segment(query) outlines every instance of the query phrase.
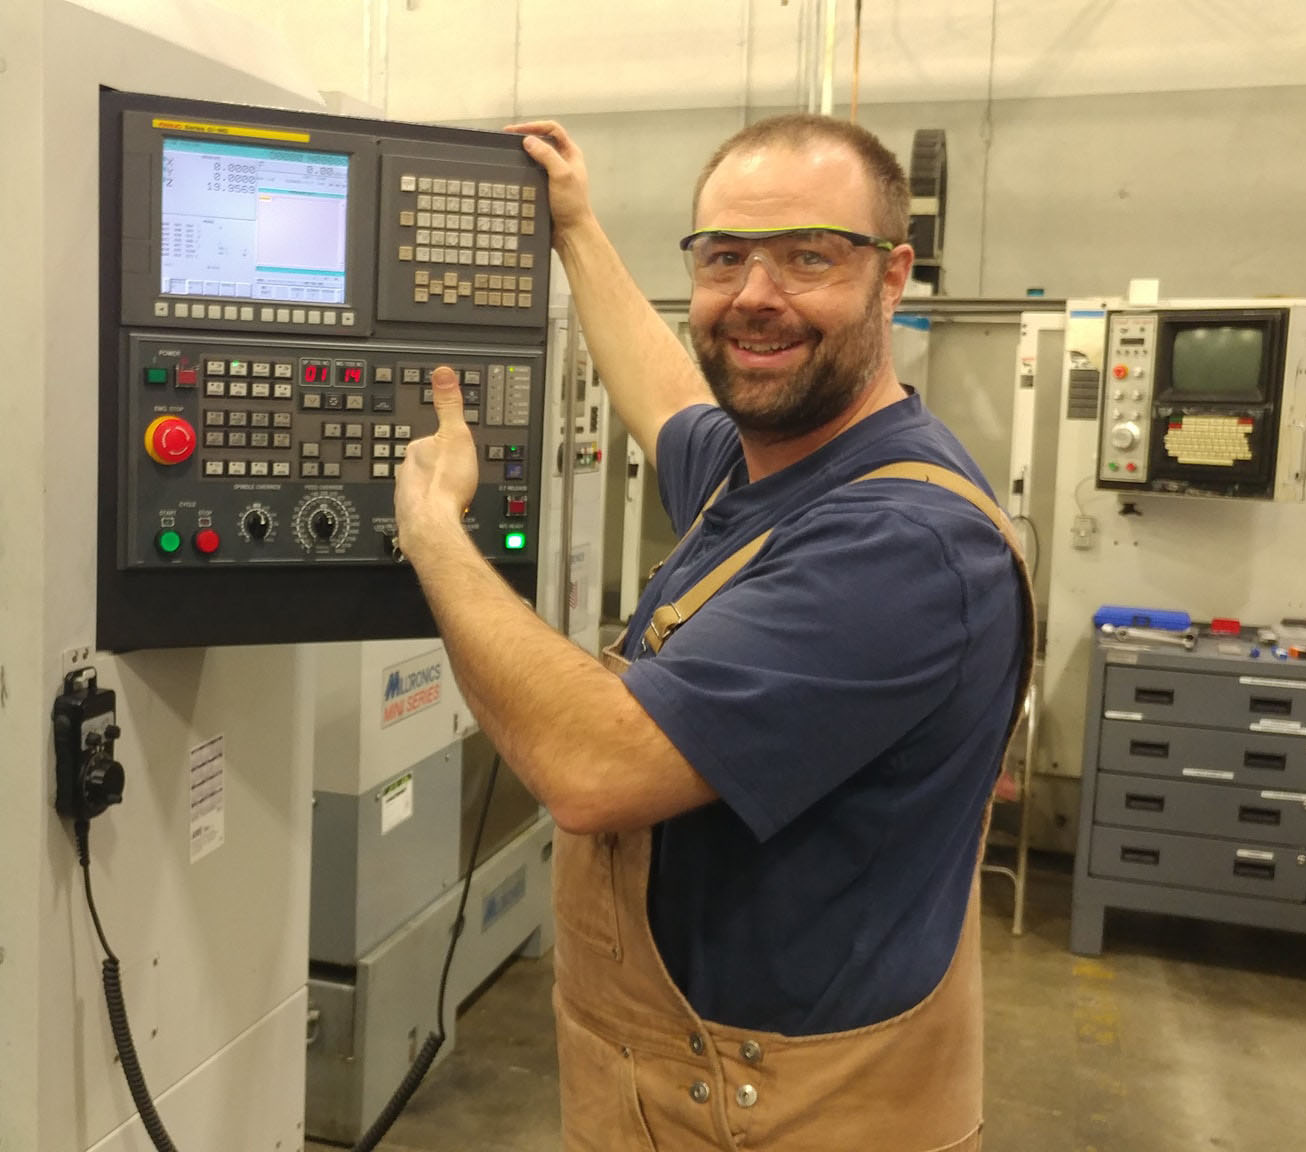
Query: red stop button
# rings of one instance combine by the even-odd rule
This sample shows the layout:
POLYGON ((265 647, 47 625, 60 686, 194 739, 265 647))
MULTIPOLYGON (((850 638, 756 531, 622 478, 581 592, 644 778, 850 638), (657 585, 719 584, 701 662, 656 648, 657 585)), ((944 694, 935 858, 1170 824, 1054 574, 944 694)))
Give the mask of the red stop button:
POLYGON ((195 429, 190 423, 181 417, 169 415, 156 418, 147 428, 145 434, 145 447, 148 455, 159 464, 172 465, 182 463, 193 454, 197 441, 195 429))
POLYGON ((198 552, 204 555, 211 555, 217 552, 221 542, 219 533, 211 528, 198 530, 194 535, 193 540, 194 546, 198 552))
POLYGON ((1127 366, 1123 364, 1116 364, 1112 370, 1113 376, 1118 380, 1123 380, 1128 376, 1129 370, 1127 366))

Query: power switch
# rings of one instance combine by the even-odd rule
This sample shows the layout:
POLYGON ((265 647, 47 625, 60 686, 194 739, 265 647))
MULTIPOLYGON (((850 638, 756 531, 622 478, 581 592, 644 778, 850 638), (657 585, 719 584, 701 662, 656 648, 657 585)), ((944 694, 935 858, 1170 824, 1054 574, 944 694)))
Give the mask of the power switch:
POLYGON ((171 373, 169 369, 165 367, 146 367, 144 371, 145 384, 155 386, 167 385, 170 381, 171 373))
POLYGON ((519 497, 509 496, 506 500, 506 515, 510 517, 525 517, 527 513, 527 501, 525 497, 519 497))

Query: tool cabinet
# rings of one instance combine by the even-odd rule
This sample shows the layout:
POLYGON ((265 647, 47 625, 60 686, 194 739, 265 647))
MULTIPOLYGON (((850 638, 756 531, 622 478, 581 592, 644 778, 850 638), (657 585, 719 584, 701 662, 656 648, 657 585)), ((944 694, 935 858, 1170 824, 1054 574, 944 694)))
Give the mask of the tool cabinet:
POLYGON ((1306 662, 1254 657, 1248 640, 1201 638, 1193 650, 1115 642, 1100 636, 1095 640, 1085 733, 1081 806, 1072 903, 1071 948, 1076 954, 1100 954, 1106 908, 1124 908, 1306 932, 1306 662))

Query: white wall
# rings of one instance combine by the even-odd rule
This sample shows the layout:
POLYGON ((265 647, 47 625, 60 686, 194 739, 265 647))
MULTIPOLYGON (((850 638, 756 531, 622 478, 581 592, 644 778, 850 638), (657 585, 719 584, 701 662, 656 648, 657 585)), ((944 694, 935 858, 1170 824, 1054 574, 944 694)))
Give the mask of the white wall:
MULTIPOLYGON (((40 973, 39 874, 48 786, 43 754, 49 706, 41 680, 27 671, 41 666, 41 631, 29 612, 43 584, 45 567, 41 543, 42 474, 32 463, 39 459, 45 431, 40 404, 11 377, 0 390, 0 461, 24 462, 28 466, 6 467, 0 491, 0 744, 6 815, 0 835, 0 1043, 0 1148, 19 1150, 37 1147, 37 1071, 32 1048, 39 1031, 36 989, 40 973)), ((41 118, 40 71, 43 35, 40 0, 10 0, 0 8, 0 151, 8 169, 0 179, 8 183, 12 171, 25 173, 30 197, 18 198, 0 192, 0 250, 5 255, 0 277, 0 346, 9 362, 22 365, 29 379, 44 376, 45 352, 36 318, 43 285, 40 220, 42 138, 32 128, 41 118)))
MULTIPOLYGON (((322 89, 347 91, 401 119, 509 117, 521 112, 565 114, 716 107, 791 106, 805 99, 807 74, 821 47, 817 0, 626 0, 491 0, 462 6, 438 0, 216 0, 288 35, 322 89)), ((995 3, 886 0, 863 6, 859 89, 863 103, 983 99, 990 93, 998 100, 1132 92, 1232 89, 1300 84, 1306 16, 1298 0, 1263 0, 1250 10, 1235 0, 999 0, 995 3)), ((853 2, 837 0, 835 100, 847 102, 853 67, 853 2)))
MULTIPOLYGON (((61 685, 64 652, 94 637, 99 346, 98 342, 99 85, 213 99, 308 105, 316 98, 289 52, 255 24, 194 0, 151 5, 155 35, 66 0, 8 0, 0 6, 0 249, 0 346, 11 369, 0 391, 0 759, 6 791, 0 817, 0 1144, 4 1152, 75 1152, 107 1138, 115 1152, 146 1147, 109 1035, 99 978, 101 956, 88 915, 71 830, 53 811, 52 702, 61 685), (241 58, 265 70, 260 78, 216 61, 241 58)), ((93 656, 102 687, 114 689, 123 733, 116 754, 127 770, 126 802, 93 823, 91 848, 97 903, 121 966, 138 1051, 161 1112, 179 1146, 192 1150, 297 1144, 302 1132, 304 986, 306 974, 312 740, 301 652, 283 648, 258 654, 236 649, 93 656), (190 861, 188 752, 204 735, 227 740, 227 842, 202 860, 190 861)))
MULTIPOLYGON (((1306 230, 1294 208, 1306 177, 1301 125, 1306 119, 1306 5, 1297 0, 1264 0, 1251 18, 1237 0, 1010 0, 920 4, 893 0, 864 7, 858 116, 907 161, 917 128, 947 131, 949 168, 947 291, 953 295, 1015 296, 1036 285, 1052 297, 1120 291, 1131 276, 1156 275, 1169 296, 1299 293, 1306 289, 1306 230)), ((759 115, 805 106, 820 57, 819 0, 630 0, 491 0, 471 6, 421 0, 213 0, 284 36, 318 89, 343 92, 396 118, 497 127, 520 117, 560 116, 584 146, 591 169, 596 207, 640 285, 652 298, 681 298, 687 288, 672 244, 688 228, 688 195, 701 163, 722 138, 759 115)), ((834 61, 836 113, 846 114, 852 83, 853 3, 833 0, 838 17, 834 61)), ((114 6, 149 10, 149 0, 111 0, 114 6)))

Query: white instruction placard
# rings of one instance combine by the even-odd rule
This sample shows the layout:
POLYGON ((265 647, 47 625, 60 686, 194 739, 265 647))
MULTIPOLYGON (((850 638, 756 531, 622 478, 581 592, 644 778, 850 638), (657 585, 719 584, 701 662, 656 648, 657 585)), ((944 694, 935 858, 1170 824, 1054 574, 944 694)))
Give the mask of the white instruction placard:
POLYGON ((189 757, 190 785, 190 857, 192 864, 223 845, 225 837, 224 759, 224 737, 219 735, 191 749, 189 757))
POLYGON ((385 785, 380 795, 381 809, 381 832, 383 836, 413 815, 413 778, 411 773, 407 773, 385 785))

